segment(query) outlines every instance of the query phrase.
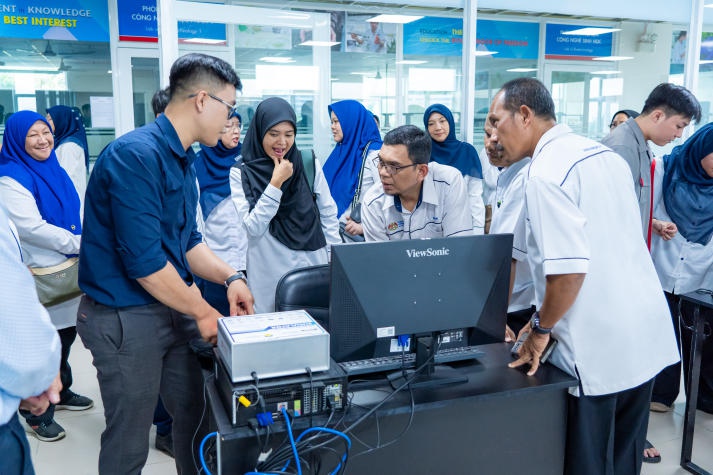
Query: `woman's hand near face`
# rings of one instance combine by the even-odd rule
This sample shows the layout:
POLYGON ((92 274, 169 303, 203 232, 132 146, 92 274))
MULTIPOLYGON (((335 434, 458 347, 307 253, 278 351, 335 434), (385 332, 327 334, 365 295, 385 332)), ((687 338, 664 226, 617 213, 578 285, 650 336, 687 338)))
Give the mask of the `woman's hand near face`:
POLYGON ((270 183, 272 185, 277 188, 280 188, 284 182, 292 176, 293 172, 293 164, 285 158, 275 158, 271 157, 275 165, 270 183))

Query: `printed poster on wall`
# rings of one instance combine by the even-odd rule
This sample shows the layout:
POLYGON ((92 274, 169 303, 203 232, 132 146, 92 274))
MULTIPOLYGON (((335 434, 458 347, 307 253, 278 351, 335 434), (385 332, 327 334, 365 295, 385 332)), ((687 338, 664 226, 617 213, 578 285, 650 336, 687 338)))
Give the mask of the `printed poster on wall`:
POLYGON ((235 39, 240 48, 254 48, 280 50, 290 50, 292 47, 292 33, 291 28, 285 27, 276 27, 256 25, 238 25, 235 39))
MULTIPOLYGON (((492 57, 501 58, 537 59, 539 46, 539 24, 530 22, 522 22, 483 20, 478 20, 476 30, 476 48, 480 51, 491 51, 495 53, 492 57)), ((462 19, 428 17, 404 25, 404 55, 427 55, 458 56, 462 54, 463 33, 462 19)))
POLYGON ((352 14, 347 13, 344 30, 345 47, 345 51, 350 52, 373 53, 380 54, 395 53, 395 45, 396 25, 392 23, 368 22, 366 20, 376 15, 370 14, 366 15, 352 14))
MULTIPOLYGON (((119 0, 118 5, 119 41, 158 42, 157 6, 155 1, 147 0, 119 0)), ((178 35, 180 43, 197 43, 223 45, 227 44, 226 28, 224 24, 178 21, 178 35)))
POLYGON ((108 13, 108 6, 106 0, 13 0, 0 2, 0 15, 3 19, 0 23, 0 37, 9 37, 18 38, 105 42, 109 42, 108 13))
POLYGON ((545 59, 574 60, 591 60, 596 57, 607 57, 612 55, 613 32, 594 36, 564 34, 578 29, 592 27, 588 25, 556 24, 546 24, 545 59))
MULTIPOLYGON (((687 51, 687 30, 674 30, 672 33, 672 44, 670 62, 670 74, 683 74, 687 51)), ((709 71, 713 70, 713 32, 702 32, 701 36, 700 65, 700 71, 709 71)))

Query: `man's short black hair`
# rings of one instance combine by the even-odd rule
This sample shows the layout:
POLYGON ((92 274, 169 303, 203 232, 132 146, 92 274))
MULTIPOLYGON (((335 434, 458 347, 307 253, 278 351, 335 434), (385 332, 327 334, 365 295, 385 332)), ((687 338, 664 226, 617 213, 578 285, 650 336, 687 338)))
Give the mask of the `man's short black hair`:
POLYGON ((512 113, 519 111, 520 107, 524 105, 530 108, 536 116, 548 119, 556 120, 554 103, 550 93, 542 82, 533 78, 518 78, 505 83, 500 90, 504 94, 503 96, 505 109, 512 113))
POLYGON ((649 95, 645 102, 641 115, 648 115, 656 109, 662 110, 667 116, 680 115, 686 118, 690 118, 695 122, 700 122, 702 114, 700 104, 694 95, 685 87, 669 83, 662 83, 655 87, 649 95))
POLYGON ((169 92, 169 88, 168 87, 156 91, 152 98, 151 103, 152 108, 155 116, 157 116, 165 111, 166 107, 170 100, 169 92))
POLYGON ((229 84, 233 85, 237 91, 242 90, 242 84, 237 74, 230 64, 219 58, 199 53, 191 53, 178 58, 171 67, 169 79, 169 95, 172 99, 178 95, 189 95, 200 89, 205 89, 213 93, 229 84))
POLYGON ((430 161, 431 151, 431 137, 426 132, 414 125, 404 125, 391 130, 384 136, 383 145, 405 145, 407 149, 409 158, 416 164, 426 164, 430 161))

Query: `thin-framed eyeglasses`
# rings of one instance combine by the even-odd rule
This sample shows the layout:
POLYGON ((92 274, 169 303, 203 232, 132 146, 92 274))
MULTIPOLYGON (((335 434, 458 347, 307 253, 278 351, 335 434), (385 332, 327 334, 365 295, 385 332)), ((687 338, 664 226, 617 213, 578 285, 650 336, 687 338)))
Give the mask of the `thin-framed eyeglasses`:
POLYGON ((242 124, 238 123, 234 123, 236 124, 232 124, 226 125, 225 129, 227 133, 228 132, 231 131, 238 132, 242 130, 242 124))
MULTIPOLYGON (((209 97, 224 104, 228 109, 228 113, 227 120, 231 119, 237 111, 238 107, 237 104, 233 105, 214 95, 206 92, 209 97)), ((193 93, 188 96, 188 98, 196 97, 199 93, 193 93)), ((228 129, 228 127, 225 128, 228 129)))
POLYGON ((401 170, 405 168, 413 167, 418 165, 418 163, 413 163, 408 165, 404 165, 400 166, 387 164, 382 160, 380 156, 378 156, 373 159, 375 166, 379 169, 385 169, 386 173, 392 176, 396 174, 401 170))

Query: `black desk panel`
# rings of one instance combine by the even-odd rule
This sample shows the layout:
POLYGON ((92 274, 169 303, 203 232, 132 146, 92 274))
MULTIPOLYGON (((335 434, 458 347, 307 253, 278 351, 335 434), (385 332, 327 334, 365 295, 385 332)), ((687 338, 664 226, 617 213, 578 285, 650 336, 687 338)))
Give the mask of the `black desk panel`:
MULTIPOLYGON (((692 453, 699 384, 702 355, 702 348, 704 337, 704 326, 707 320, 701 313, 701 307, 713 309, 713 294, 700 292, 692 292, 681 296, 682 300, 695 304, 691 331, 693 332, 690 353, 690 362, 688 372, 685 376, 687 381, 686 388, 686 406, 684 422, 681 457, 681 466, 690 472, 699 475, 711 475, 710 472, 700 467, 691 460, 692 453)), ((709 320, 708 325, 713 325, 709 320)))
MULTIPOLYGON (((476 364, 457 366, 456 371, 469 377, 466 384, 414 389, 415 412, 411 426, 393 445, 359 455, 367 449, 356 440, 375 446, 377 440, 377 420, 373 415, 352 431, 352 444, 346 473, 374 475, 384 473, 432 474, 447 473, 451 475, 481 473, 490 475, 524 473, 529 475, 562 474, 566 433, 566 397, 568 387, 578 384, 576 380, 550 365, 543 365, 535 376, 528 377, 524 370, 506 368, 512 358, 509 352, 510 344, 499 343, 483 346, 484 354, 476 364)), ((212 379, 208 381, 208 396, 219 435, 219 474, 241 474, 254 469, 257 451, 254 432, 247 428, 232 428, 212 379)), ((406 428, 411 412, 410 391, 404 390, 378 410, 378 430, 382 444, 395 439, 406 428)), ((354 391, 353 402, 360 407, 353 406, 344 417, 344 426, 348 426, 369 408, 381 401, 388 393, 374 389, 354 391)), ((278 423, 273 426, 272 440, 278 445, 284 438, 284 424, 278 423)), ((295 419, 293 430, 297 434, 309 426, 309 417, 295 419)), ((324 461, 325 471, 336 466, 336 459, 324 461)), ((325 423, 325 418, 314 417, 314 425, 325 423)))

